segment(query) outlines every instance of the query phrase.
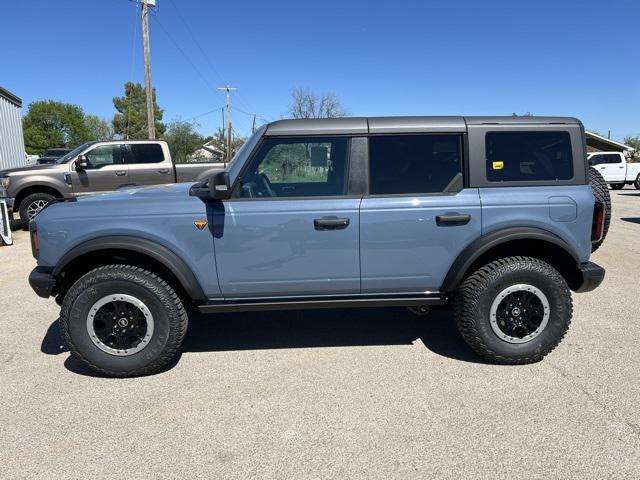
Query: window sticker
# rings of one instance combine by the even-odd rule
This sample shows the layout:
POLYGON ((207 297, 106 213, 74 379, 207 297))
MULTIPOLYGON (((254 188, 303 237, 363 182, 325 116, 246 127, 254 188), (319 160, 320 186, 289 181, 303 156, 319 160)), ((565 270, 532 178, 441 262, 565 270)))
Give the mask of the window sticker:
POLYGON ((502 161, 493 161, 492 164, 492 169, 495 170, 500 170, 504 168, 504 162, 502 161))

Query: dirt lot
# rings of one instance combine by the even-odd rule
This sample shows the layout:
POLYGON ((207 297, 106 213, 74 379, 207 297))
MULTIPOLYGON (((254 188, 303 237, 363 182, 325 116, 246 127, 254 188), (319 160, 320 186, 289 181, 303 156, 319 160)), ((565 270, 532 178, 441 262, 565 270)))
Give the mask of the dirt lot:
POLYGON ((14 246, 0 248, 0 478, 434 478, 640 478, 640 328, 637 305, 640 287, 640 191, 627 189, 614 193, 614 218, 606 243, 592 258, 607 269, 606 281, 595 293, 576 295, 574 321, 562 345, 541 363, 516 368, 483 364, 459 338, 447 311, 437 311, 428 318, 419 318, 402 309, 267 313, 194 318, 181 355, 168 371, 151 377, 121 380, 97 378, 79 364, 60 346, 56 303, 36 297, 26 282, 33 265, 27 232, 17 232, 14 246))

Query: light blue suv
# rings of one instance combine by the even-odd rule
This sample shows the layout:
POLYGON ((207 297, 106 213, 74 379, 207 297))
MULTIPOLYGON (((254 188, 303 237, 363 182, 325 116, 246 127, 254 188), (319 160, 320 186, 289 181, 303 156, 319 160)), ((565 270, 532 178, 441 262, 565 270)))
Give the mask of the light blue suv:
POLYGON ((110 377, 150 374, 162 368, 178 350, 188 328, 187 306, 194 306, 206 313, 291 309, 404 306, 423 314, 432 305, 452 305, 461 335, 480 356, 495 363, 522 364, 542 360, 564 337, 572 316, 571 290, 584 293, 599 286, 605 270, 589 261, 591 251, 603 242, 611 208, 605 183, 588 168, 582 123, 572 118, 524 117, 384 117, 278 121, 261 128, 245 144, 225 171, 214 174, 204 182, 130 189, 49 205, 30 224, 33 252, 39 263, 29 280, 40 297, 55 296, 61 307, 61 331, 70 351, 90 367, 110 377))

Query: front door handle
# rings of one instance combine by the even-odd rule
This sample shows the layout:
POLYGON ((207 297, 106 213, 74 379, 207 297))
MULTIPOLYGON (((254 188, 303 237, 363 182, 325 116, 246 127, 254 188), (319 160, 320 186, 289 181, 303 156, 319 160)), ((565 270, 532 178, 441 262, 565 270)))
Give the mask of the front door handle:
POLYGON ((314 219, 314 228, 317 230, 343 229, 349 225, 350 221, 348 218, 326 217, 322 217, 324 218, 314 219))
POLYGON ((126 171, 124 170, 116 170, 115 173, 116 176, 122 176, 126 175, 126 171))
POLYGON ((169 173, 169 169, 160 169, 159 168, 158 173, 162 174, 166 174, 169 173))
POLYGON ((436 216, 436 221, 437 225, 453 224, 457 224, 462 225, 469 223, 471 216, 468 214, 447 214, 445 215, 440 215, 436 216))

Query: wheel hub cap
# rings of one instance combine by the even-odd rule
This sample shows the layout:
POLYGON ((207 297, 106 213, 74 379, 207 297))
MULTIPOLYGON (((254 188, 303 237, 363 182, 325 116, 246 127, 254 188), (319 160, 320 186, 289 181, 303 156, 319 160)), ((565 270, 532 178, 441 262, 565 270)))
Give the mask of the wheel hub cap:
POLYGON ((124 294, 112 294, 101 298, 91 307, 87 316, 87 331, 92 342, 103 351, 109 354, 117 356, 127 356, 137 353, 147 346, 154 332, 154 319, 148 307, 140 300, 132 296, 124 294))
POLYGON ((509 343, 525 343, 540 335, 548 323, 550 314, 550 307, 546 295, 538 288, 528 284, 518 284, 506 288, 497 295, 490 309, 490 321, 493 332, 502 340, 509 343))

